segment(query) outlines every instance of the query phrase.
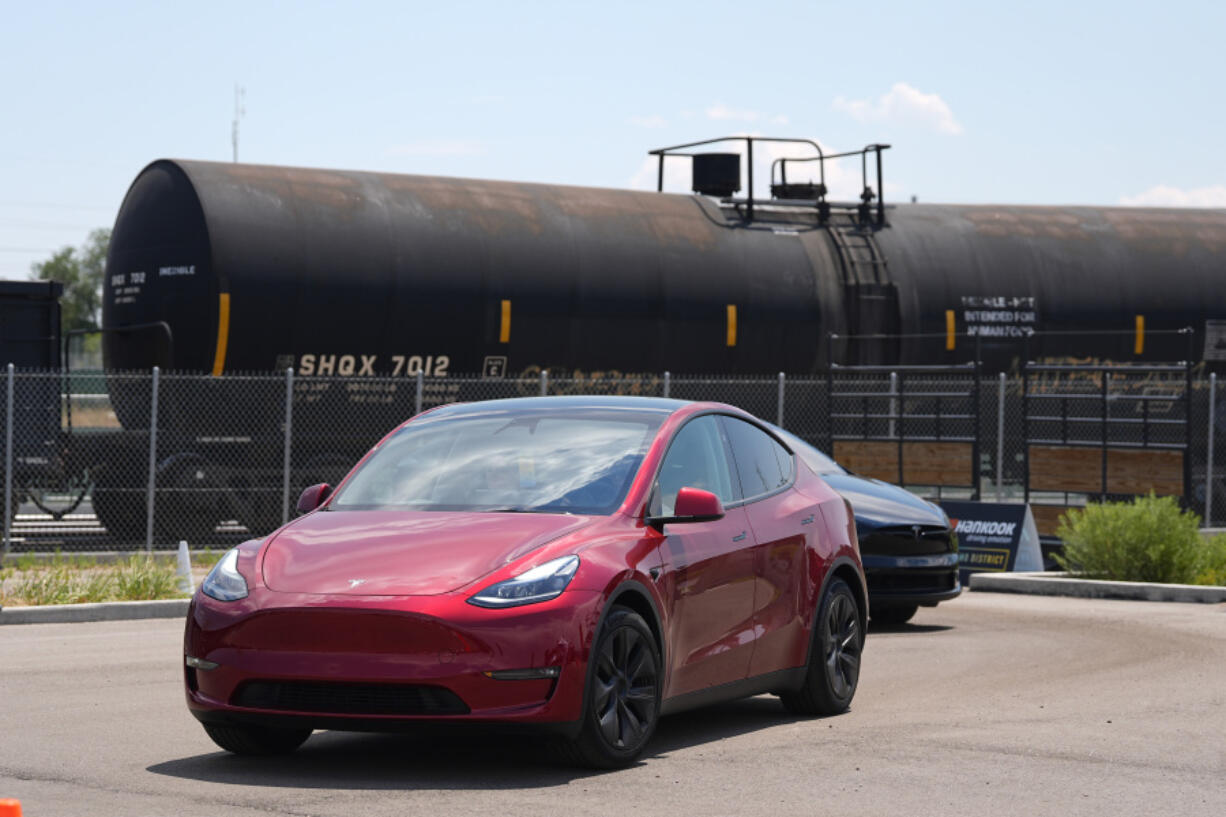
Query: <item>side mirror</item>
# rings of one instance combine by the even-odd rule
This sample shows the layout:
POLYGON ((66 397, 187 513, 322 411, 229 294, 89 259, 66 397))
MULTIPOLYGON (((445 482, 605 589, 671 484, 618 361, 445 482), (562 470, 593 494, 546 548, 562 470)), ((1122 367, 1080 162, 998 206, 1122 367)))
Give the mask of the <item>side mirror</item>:
POLYGON ((296 508, 299 514, 304 514, 316 510, 328 497, 331 493, 332 489, 330 485, 326 483, 320 483, 306 488, 299 497, 296 508))
POLYGON ((721 500, 713 493, 697 488, 683 487, 678 492, 674 505, 673 515, 647 518, 645 523, 657 527, 667 524, 709 522, 723 518, 725 513, 721 500))

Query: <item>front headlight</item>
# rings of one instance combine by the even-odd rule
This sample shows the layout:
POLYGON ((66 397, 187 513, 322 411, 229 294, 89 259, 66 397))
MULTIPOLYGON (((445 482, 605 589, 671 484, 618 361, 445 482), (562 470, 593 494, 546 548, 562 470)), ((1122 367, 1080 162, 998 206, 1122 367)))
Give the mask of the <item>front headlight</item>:
POLYGON ((228 551, 218 562, 205 578, 201 586, 203 593, 217 600, 224 601, 232 601, 246 598, 248 594, 248 589, 245 579, 237 570, 238 549, 234 548, 228 551))
POLYGON ((578 556, 571 555, 550 561, 515 577, 490 586, 469 598, 468 602, 477 606, 489 608, 500 608, 524 605, 550 600, 560 595, 572 579, 580 563, 578 556))

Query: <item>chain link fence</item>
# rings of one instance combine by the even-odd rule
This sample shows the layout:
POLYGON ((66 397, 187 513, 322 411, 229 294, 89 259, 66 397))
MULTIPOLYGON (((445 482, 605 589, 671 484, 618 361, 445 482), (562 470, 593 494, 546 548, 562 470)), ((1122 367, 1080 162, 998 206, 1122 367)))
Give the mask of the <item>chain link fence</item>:
MULTIPOLYGON (((1091 442, 1102 424, 1087 401, 1071 400, 1057 419, 1027 419, 1021 378, 958 372, 908 372, 839 370, 828 376, 703 377, 665 374, 646 377, 556 377, 547 372, 517 379, 466 377, 300 377, 293 374, 205 376, 153 372, 117 373, 4 372, 0 423, 3 427, 4 552, 117 550, 170 547, 185 539, 194 547, 225 547, 271 531, 293 516, 297 497, 308 484, 335 483, 390 429, 422 410, 447 403, 541 395, 637 395, 728 403, 783 427, 860 472, 901 484, 925 496, 978 496, 984 500, 1022 501, 1027 483, 1027 432, 1091 442)), ((1184 386, 1169 380, 1152 380, 1130 390, 1156 399, 1111 402, 1111 412, 1144 413, 1148 424, 1119 423, 1119 441, 1137 443, 1142 433, 1170 443, 1177 421, 1183 425, 1190 468, 1185 503, 1212 523, 1226 519, 1226 492, 1220 460, 1226 451, 1215 439, 1226 429, 1226 399, 1212 376, 1194 380, 1188 400, 1180 400, 1184 386)), ((1043 384, 1044 394, 1075 393, 1087 384, 1054 381, 1043 384)), ((1098 498, 1088 492, 1060 497, 1068 505, 1098 498)))

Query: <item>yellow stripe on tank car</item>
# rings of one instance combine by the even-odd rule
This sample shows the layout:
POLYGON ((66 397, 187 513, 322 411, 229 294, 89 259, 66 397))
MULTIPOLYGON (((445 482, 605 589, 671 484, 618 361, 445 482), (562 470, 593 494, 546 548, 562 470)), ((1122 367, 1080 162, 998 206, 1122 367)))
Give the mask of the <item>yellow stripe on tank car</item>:
POLYGON ((224 369, 226 359, 230 318, 230 294, 222 291, 219 295, 218 327, 215 356, 212 373, 215 377, 221 375, 224 369))
POLYGON ((1139 356, 1144 352, 1145 329, 1145 316, 1138 313, 1135 317, 1135 331, 1134 354, 1139 356))
POLYGON ((726 345, 729 347, 735 347, 737 343, 737 307, 734 303, 726 305, 726 345))
POLYGON ((956 322, 954 310, 945 310, 946 334, 945 349, 951 351, 955 349, 956 345, 956 322))
POLYGON ((499 340, 500 343, 509 343, 510 339, 511 325, 511 302, 508 298, 501 301, 501 318, 499 340))

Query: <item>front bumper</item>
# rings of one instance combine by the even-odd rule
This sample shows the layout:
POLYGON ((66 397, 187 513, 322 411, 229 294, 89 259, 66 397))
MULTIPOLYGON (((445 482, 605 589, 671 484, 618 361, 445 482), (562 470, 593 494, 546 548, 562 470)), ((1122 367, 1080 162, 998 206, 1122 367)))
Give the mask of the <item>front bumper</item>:
POLYGON ((579 722, 590 642, 598 624, 602 598, 595 591, 569 590, 550 602, 494 611, 469 605, 461 595, 413 597, 314 596, 276 593, 261 587, 239 602, 220 602, 198 593, 188 613, 184 654, 217 664, 215 669, 184 668, 187 705, 199 721, 396 732, 429 724, 472 723, 541 726, 568 731, 579 722), (485 673, 557 666, 557 678, 500 681, 485 673))
POLYGON ((918 604, 922 606, 931 606, 957 597, 962 591, 959 577, 958 553, 906 556, 861 554, 871 603, 918 604))

